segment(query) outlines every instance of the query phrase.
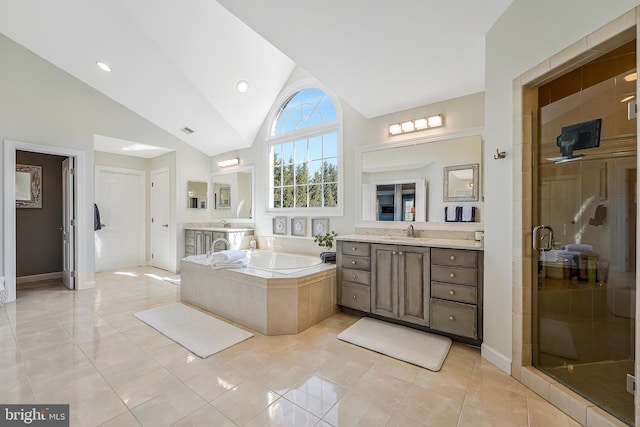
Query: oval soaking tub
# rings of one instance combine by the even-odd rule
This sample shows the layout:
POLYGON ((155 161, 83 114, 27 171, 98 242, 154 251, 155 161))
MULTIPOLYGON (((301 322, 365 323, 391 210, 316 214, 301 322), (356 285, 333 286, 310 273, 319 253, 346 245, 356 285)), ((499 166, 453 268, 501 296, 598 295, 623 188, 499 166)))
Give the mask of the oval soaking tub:
POLYGON ((180 272, 181 276, 180 296, 181 300, 266 335, 297 334, 337 312, 336 264, 325 264, 317 257, 259 250, 247 251, 249 262, 248 267, 235 269, 212 269, 206 255, 192 256, 182 259, 180 272))

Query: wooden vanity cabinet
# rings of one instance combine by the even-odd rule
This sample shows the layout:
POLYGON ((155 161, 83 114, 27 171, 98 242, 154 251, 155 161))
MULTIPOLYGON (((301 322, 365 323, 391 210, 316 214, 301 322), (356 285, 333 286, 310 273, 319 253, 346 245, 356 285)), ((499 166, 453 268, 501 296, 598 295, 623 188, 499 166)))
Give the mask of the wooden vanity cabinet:
POLYGON ((482 253, 477 251, 456 249, 433 248, 431 259, 431 327, 438 330, 477 340, 482 338, 482 330, 481 326, 482 318, 481 288, 482 278, 482 253))
POLYGON ((379 244, 372 244, 371 259, 371 311, 375 314, 425 326, 429 326, 429 298, 430 280, 429 257, 430 249, 426 247, 379 244))
POLYGON ((420 326, 458 336, 477 342, 482 339, 482 276, 483 252, 474 250, 441 248, 351 241, 337 241, 338 281, 339 285, 338 296, 339 305, 410 325, 420 326))
MULTIPOLYGON (((253 230, 233 231, 218 231, 202 229, 185 229, 185 256, 206 254, 211 249, 211 245, 216 239, 223 238, 229 241, 233 249, 240 249, 239 243, 234 246, 234 242, 240 242, 245 235, 253 235, 253 230)), ((216 243, 214 251, 221 251, 225 249, 225 243, 221 241, 216 243)))
POLYGON ((371 266, 370 247, 370 243, 345 241, 338 241, 336 246, 337 250, 337 266, 338 300, 340 305, 367 313, 371 312, 370 297, 370 270, 371 266))

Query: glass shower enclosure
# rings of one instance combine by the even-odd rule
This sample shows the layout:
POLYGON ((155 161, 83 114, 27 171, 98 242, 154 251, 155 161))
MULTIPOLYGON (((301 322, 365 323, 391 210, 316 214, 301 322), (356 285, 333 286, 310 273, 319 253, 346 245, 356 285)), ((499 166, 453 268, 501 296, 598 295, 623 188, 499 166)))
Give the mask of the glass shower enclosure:
MULTIPOLYGON (((533 222, 538 225, 533 231, 532 241, 537 262, 533 283, 533 365, 629 425, 634 425, 634 395, 627 390, 628 375, 634 375, 635 323, 637 172, 636 121, 632 113, 637 75, 634 68, 621 70, 619 57, 630 54, 628 49, 621 49, 579 69, 573 76, 565 76, 562 86, 556 82, 540 88, 532 173, 533 181, 533 222), (601 118, 599 135, 586 134, 593 131, 576 125, 601 118), (577 79, 578 90, 566 95, 567 79, 577 79), (592 70, 600 70, 601 75, 593 78, 592 70), (566 149, 566 144, 575 144, 572 151, 566 149), (557 95, 563 87, 566 93, 557 95), (571 129, 582 129, 571 134, 571 129)), ((635 41, 631 63, 635 64, 635 41)))

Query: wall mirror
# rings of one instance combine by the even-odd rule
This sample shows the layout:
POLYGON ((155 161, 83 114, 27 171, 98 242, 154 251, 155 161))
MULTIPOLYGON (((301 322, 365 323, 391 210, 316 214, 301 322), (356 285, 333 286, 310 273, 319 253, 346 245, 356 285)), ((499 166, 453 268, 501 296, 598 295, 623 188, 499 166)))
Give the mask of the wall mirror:
POLYGON ((464 165, 447 166, 443 168, 443 202, 459 202, 478 201, 478 188, 479 164, 466 164, 464 165))
POLYGON ((254 192, 254 166, 237 167, 232 170, 215 173, 211 175, 213 198, 212 218, 216 219, 222 219, 240 222, 242 223, 253 222, 254 192))
POLYGON ((414 139, 389 146, 372 146, 362 148, 360 157, 361 221, 369 223, 386 221, 405 222, 445 222, 444 208, 448 205, 445 200, 444 185, 443 168, 453 165, 476 165, 476 179, 474 183, 475 207, 481 209, 480 170, 479 166, 482 162, 482 139, 477 129, 463 132, 422 139, 414 139))
POLYGON ((15 190, 16 208, 42 208, 42 170, 41 166, 36 166, 16 164, 15 181, 15 190))
POLYGON ((187 185, 188 201, 188 208, 195 209, 207 209, 207 202, 208 190, 206 182, 192 181, 188 181, 187 185))

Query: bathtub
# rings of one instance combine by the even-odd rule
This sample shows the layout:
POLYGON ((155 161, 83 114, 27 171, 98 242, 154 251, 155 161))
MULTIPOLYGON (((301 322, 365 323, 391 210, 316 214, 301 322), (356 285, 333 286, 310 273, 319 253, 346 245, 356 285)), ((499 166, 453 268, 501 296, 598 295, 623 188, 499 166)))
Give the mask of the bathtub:
POLYGON ((334 314, 337 310, 336 283, 336 272, 335 265, 322 263, 319 257, 315 257, 259 250, 247 251, 249 262, 248 267, 237 269, 212 269, 205 255, 186 257, 181 262, 181 278, 180 295, 181 301, 194 305, 265 335, 279 335, 296 334, 334 314))

